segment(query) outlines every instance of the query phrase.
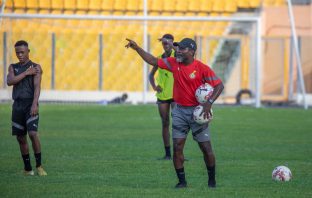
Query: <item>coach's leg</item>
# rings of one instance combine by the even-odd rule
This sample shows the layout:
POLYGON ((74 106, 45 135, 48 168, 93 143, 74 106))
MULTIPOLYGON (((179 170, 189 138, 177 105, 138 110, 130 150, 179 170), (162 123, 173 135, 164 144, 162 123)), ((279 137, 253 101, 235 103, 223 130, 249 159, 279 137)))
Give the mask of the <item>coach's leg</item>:
POLYGON ((16 137, 19 144, 21 154, 23 159, 24 165, 24 170, 28 172, 32 171, 31 162, 30 163, 29 149, 27 141, 27 136, 25 135, 17 135, 16 137))
POLYGON ((184 156, 183 151, 186 139, 178 138, 174 138, 173 141, 173 161, 177 176, 179 180, 179 182, 176 186, 176 188, 181 188, 186 187, 187 183, 185 178, 184 165, 184 156))
POLYGON ((165 149, 165 159, 171 159, 170 144, 170 136, 169 127, 170 121, 169 117, 170 109, 170 104, 168 103, 161 103, 159 104, 158 105, 159 113, 161 118, 162 126, 162 136, 165 149))
POLYGON ((205 142, 200 142, 198 143, 200 148, 203 153, 205 163, 207 168, 208 174, 208 186, 212 188, 216 187, 215 172, 215 157, 212 148, 210 140, 205 142))

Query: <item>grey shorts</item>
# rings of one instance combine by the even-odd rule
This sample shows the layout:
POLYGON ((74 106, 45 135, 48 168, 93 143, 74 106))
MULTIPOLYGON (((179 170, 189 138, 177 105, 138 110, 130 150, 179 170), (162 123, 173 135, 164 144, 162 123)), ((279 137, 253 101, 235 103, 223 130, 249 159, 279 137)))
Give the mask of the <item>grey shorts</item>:
POLYGON ((198 142, 205 142, 210 141, 210 136, 209 127, 208 123, 206 124, 201 125, 196 123, 193 118, 193 113, 195 106, 193 107, 187 107, 179 105, 176 105, 174 109, 172 111, 172 137, 173 139, 178 138, 186 139, 187 135, 190 130, 191 129, 193 137, 194 140, 198 142))

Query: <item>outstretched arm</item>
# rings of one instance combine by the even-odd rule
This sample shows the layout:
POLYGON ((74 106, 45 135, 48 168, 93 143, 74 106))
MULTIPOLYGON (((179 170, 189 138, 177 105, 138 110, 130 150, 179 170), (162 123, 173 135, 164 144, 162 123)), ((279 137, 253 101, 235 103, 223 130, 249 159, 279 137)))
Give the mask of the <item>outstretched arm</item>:
POLYGON ((34 75, 40 71, 34 67, 30 67, 24 72, 20 74, 15 76, 13 67, 14 66, 10 65, 8 70, 7 81, 7 85, 9 86, 17 84, 19 82, 23 79, 28 75, 34 75))
POLYGON ((158 59, 152 55, 145 51, 132 40, 127 38, 126 39, 128 42, 128 44, 124 47, 128 48, 129 48, 129 47, 133 49, 141 56, 144 61, 151 65, 156 66, 157 66, 157 63, 158 59))

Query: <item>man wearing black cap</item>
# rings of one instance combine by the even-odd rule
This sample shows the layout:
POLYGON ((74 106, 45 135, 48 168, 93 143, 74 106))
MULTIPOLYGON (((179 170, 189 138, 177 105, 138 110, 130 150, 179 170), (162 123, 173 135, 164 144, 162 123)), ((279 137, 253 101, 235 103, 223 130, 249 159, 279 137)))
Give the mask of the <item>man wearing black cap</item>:
POLYGON ((151 65, 171 71, 173 74, 174 80, 173 97, 177 105, 172 112, 172 133, 174 150, 173 159, 174 165, 179 181, 175 188, 183 188, 188 186, 185 178, 184 165, 184 159, 183 150, 187 135, 190 129, 192 130, 193 139, 198 142, 198 144, 203 154, 208 173, 208 187, 212 188, 216 188, 215 171, 215 157, 212 149, 208 124, 199 125, 193 119, 193 112, 195 107, 199 104, 195 97, 195 91, 202 83, 209 83, 214 89, 213 93, 205 104, 203 104, 203 109, 204 119, 211 115, 211 106, 221 93, 224 87, 222 82, 208 66, 193 58, 198 47, 197 46, 194 40, 189 38, 184 38, 182 41, 173 43, 177 50, 176 53, 176 58, 173 57, 158 59, 152 55, 146 52, 133 41, 127 38, 128 44, 124 47, 134 49, 143 59, 145 61, 151 65))
MULTIPOLYGON (((170 121, 170 105, 172 109, 174 107, 173 92, 173 74, 169 71, 156 66, 152 68, 152 69, 149 75, 149 80, 151 85, 156 93, 158 108, 161 119, 162 125, 162 135, 165 151, 165 155, 162 159, 167 160, 171 160, 170 139, 169 125, 170 121), (154 77, 157 70, 158 74, 156 80, 158 85, 156 85, 154 77)), ((157 39, 162 43, 162 45, 164 52, 157 58, 163 58, 174 57, 175 52, 173 48, 173 43, 174 37, 170 34, 163 34, 162 38, 157 39)))

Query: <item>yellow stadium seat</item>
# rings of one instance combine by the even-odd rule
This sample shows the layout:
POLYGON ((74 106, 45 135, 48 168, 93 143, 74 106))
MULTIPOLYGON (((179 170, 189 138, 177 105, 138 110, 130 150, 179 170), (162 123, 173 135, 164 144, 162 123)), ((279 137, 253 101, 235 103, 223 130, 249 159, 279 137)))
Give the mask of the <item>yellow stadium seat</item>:
POLYGON ((249 4, 251 8, 259 8, 261 5, 261 1, 263 0, 250 0, 249 4))
POLYGON ((113 9, 118 11, 122 11, 126 10, 127 2, 127 0, 115 0, 114 2, 113 9))
POLYGON ((102 3, 102 4, 101 8, 106 11, 112 11, 113 10, 114 2, 113 0, 103 0, 102 3))
POLYGON ((76 2, 77 4, 76 3, 76 8, 80 10, 87 10, 89 7, 89 0, 80 0, 76 2))
POLYGON ((228 12, 232 13, 237 11, 237 7, 236 0, 226 0, 225 3, 224 11, 227 12, 228 12))
POLYGON ((163 5, 163 11, 174 11, 175 9, 176 4, 176 0, 169 0, 171 1, 167 0, 164 0, 163 5))
POLYGON ((36 10, 39 6, 39 5, 37 0, 27 0, 26 3, 27 8, 30 9, 35 8, 36 10))
MULTIPOLYGON (((26 8, 26 4, 25 0, 20 0, 16 1, 16 0, 14 2, 14 7, 17 8, 26 8)), ((2 4, 1 2, 0 4, 2 4)))
POLYGON ((201 0, 199 5, 201 6, 198 8, 197 9, 202 12, 210 12, 212 11, 213 1, 214 0, 201 0))
POLYGON ((13 1, 14 0, 7 0, 5 6, 7 8, 13 8, 13 4, 14 6, 13 1))
POLYGON ((178 12, 185 12, 187 11, 188 3, 189 5, 189 0, 182 0, 184 1, 179 0, 176 2, 175 11, 178 12))
POLYGON ((76 1, 74 0, 65 0, 64 3, 64 9, 67 10, 76 10, 76 1))
POLYGON ((275 0, 263 0, 263 5, 266 6, 270 6, 274 5, 275 0))
POLYGON ((286 4, 286 0, 275 0, 275 4, 273 5, 278 6, 285 5, 286 4))
POLYGON ((189 2, 188 9, 188 11, 192 12, 196 12, 200 11, 200 7, 202 6, 198 1, 192 0, 189 2))
POLYGON ((141 9, 141 10, 144 9, 139 7, 142 3, 141 4, 142 0, 133 1, 129 0, 128 0, 126 6, 126 10, 131 11, 137 11, 141 9))
POLYGON ((150 0, 148 6, 151 11, 155 11, 159 12, 163 11, 164 1, 165 0, 150 0))
POLYGON ((39 0, 39 8, 42 9, 51 9, 51 5, 50 1, 44 0, 39 0))
POLYGON ((64 1, 62 0, 54 0, 52 1, 51 2, 51 7, 53 10, 58 9, 63 9, 64 7, 64 1))
POLYGON ((239 8, 249 8, 249 0, 238 0, 237 5, 239 8))
POLYGON ((101 2, 103 1, 99 0, 89 0, 89 9, 94 10, 100 10, 101 8, 101 2))
POLYGON ((217 1, 213 1, 212 11, 215 12, 220 12, 220 13, 224 11, 224 9, 225 1, 223 0, 215 0, 217 1))

